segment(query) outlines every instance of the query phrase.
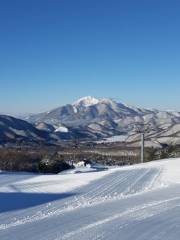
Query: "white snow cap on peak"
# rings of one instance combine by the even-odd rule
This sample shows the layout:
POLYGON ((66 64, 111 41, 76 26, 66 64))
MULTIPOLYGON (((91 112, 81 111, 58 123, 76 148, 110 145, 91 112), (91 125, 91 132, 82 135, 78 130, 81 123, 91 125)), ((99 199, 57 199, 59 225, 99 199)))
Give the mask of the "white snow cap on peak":
POLYGON ((95 105, 99 103, 99 100, 95 98, 90 96, 86 96, 86 97, 81 98, 72 104, 75 106, 79 106, 80 105, 86 107, 95 105))

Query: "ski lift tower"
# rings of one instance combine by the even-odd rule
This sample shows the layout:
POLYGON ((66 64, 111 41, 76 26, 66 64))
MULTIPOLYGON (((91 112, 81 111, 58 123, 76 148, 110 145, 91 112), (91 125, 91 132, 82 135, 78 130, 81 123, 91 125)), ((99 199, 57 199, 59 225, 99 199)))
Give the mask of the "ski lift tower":
POLYGON ((145 145, 145 133, 148 133, 149 131, 149 125, 145 124, 139 124, 139 125, 135 127, 137 128, 136 132, 140 134, 141 138, 141 163, 145 162, 144 161, 145 145))
POLYGON ((141 163, 145 162, 144 161, 144 135, 145 135, 143 131, 141 134, 141 163))

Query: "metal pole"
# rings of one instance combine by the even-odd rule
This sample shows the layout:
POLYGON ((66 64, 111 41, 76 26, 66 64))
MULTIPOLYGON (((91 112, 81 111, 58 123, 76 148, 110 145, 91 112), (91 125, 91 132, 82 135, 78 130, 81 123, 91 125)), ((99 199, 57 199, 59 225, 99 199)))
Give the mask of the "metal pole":
POLYGON ((144 133, 141 133, 141 163, 145 162, 144 161, 144 133))

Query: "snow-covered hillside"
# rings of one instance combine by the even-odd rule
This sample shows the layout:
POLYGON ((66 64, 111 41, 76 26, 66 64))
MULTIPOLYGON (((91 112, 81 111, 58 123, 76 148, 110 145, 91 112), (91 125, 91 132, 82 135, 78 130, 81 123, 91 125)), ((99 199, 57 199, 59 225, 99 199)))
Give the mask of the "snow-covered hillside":
POLYGON ((68 139, 72 139, 76 138, 80 139, 103 140, 103 139, 115 136, 121 136, 128 135, 127 143, 131 142, 137 144, 139 141, 139 134, 137 134, 137 128, 143 124, 147 125, 148 131, 146 138, 150 141, 148 145, 153 146, 157 145, 158 147, 165 143, 168 144, 180 144, 180 113, 171 111, 161 111, 153 109, 147 109, 134 107, 109 99, 99 99, 89 96, 87 97, 81 98, 72 104, 68 104, 46 112, 29 116, 26 120, 41 127, 41 129, 46 130, 47 126, 45 125, 42 129, 43 123, 54 126, 62 126, 67 128, 66 134, 59 136, 68 139), (176 140, 172 141, 172 137, 176 138, 176 140))
POLYGON ((120 168, 110 169, 106 171, 75 174, 45 175, 12 173, 0 173, 0 240, 36 240, 63 240, 67 239, 98 240, 102 239, 117 240, 117 239, 126 240, 137 239, 135 240, 159 239, 178 240, 180 235, 180 230, 179 226, 180 218, 180 159, 170 159, 120 168))
POLYGON ((49 132, 45 131, 43 131, 39 127, 39 129, 34 126, 31 124, 23 120, 18 119, 13 117, 4 115, 0 115, 0 144, 9 143, 20 143, 24 142, 27 144, 37 143, 42 142, 46 143, 57 140, 57 136, 53 134, 50 133, 50 129, 49 132))

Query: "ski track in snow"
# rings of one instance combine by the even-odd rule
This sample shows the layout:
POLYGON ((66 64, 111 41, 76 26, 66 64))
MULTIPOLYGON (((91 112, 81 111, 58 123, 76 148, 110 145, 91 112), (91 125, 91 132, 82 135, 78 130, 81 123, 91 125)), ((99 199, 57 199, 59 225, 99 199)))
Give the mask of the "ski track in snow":
MULTIPOLYGON (((80 236, 78 237, 82 236, 83 232, 99 227, 101 225, 103 225, 121 218, 127 216, 131 216, 131 221, 134 219, 143 220, 141 219, 146 219, 155 215, 156 214, 160 213, 163 211, 164 213, 164 208, 167 208, 167 204, 177 200, 180 200, 180 197, 176 197, 178 198, 174 198, 162 201, 153 202, 149 204, 145 204, 141 206, 135 207, 119 214, 116 214, 112 216, 96 222, 83 227, 75 231, 69 233, 62 237, 62 240, 69 239, 77 234, 80 236), (152 209, 150 210, 153 212, 151 213, 150 213, 146 210, 152 209), (155 210, 155 212, 152 211, 153 210, 155 210)), ((170 207, 169 207, 168 210, 172 208, 170 207)), ((127 226, 127 224, 124 225, 127 226)))
POLYGON ((175 183, 175 176, 172 183, 170 177, 172 173, 167 172, 168 166, 174 166, 174 169, 180 168, 180 159, 175 160, 168 160, 109 170, 104 173, 91 173, 70 175, 44 176, 40 177, 32 174, 17 174, 6 173, 0 174, 0 180, 1 184, 0 191, 4 207, 7 193, 7 204, 12 203, 12 209, 0 210, 0 240, 7 240, 11 239, 18 240, 24 239, 31 240, 35 239, 48 240, 83 239, 88 240, 92 239, 96 240, 103 239, 118 239, 127 240, 132 238, 140 240, 153 239, 169 239, 176 240, 180 231, 177 226, 180 219, 180 191, 179 179, 175 183), (21 201, 21 194, 30 197, 29 201, 37 198, 38 200, 24 208, 18 207, 13 209, 13 202, 13 195, 17 193, 20 197, 19 201, 21 201), (70 179, 76 185, 68 191, 58 193, 57 189, 60 184, 66 184, 70 179), (85 176, 89 181, 82 183, 85 176), (74 182, 78 180, 79 186, 74 182), (45 199, 46 193, 49 198, 45 199), (47 189, 47 192, 41 192, 47 189), (53 196, 53 188, 55 192, 53 196), (9 200, 10 196, 12 200, 9 200))

